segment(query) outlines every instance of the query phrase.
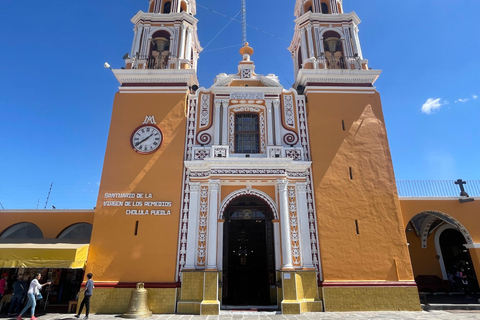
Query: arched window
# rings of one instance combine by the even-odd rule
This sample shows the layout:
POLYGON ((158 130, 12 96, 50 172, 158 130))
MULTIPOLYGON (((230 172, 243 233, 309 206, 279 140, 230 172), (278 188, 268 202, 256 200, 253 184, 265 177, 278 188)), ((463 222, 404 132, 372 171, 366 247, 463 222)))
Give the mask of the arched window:
POLYGON ((150 46, 150 52, 149 57, 147 63, 147 69, 164 69, 168 68, 169 53, 170 45, 170 35, 167 31, 161 30, 156 32, 152 36, 152 42, 150 46))
POLYGON ((312 3, 313 2, 309 1, 305 3, 304 6, 304 12, 307 13, 308 11, 313 12, 313 8, 312 3))
POLYGON ((36 239, 43 238, 43 234, 39 227, 32 223, 24 222, 23 223, 19 223, 12 226, 8 228, 0 235, 0 239, 36 239))
POLYGON ((325 57, 327 64, 327 69, 346 69, 347 67, 344 56, 342 43, 341 36, 336 32, 332 31, 328 31, 323 34, 324 42, 325 53, 325 57))
POLYGON ((298 64, 298 69, 302 69, 303 60, 302 57, 302 49, 303 48, 299 47, 297 55, 298 61, 297 60, 298 64))
POLYGON ((321 5, 321 10, 323 14, 327 14, 329 13, 329 9, 327 4, 324 2, 322 2, 321 5))
POLYGON ((167 14, 171 12, 171 2, 169 1, 164 3, 162 14, 163 13, 167 14))
POLYGON ((180 12, 187 12, 187 6, 185 2, 183 0, 180 5, 180 12))
POLYGON ((60 239, 90 239, 92 231, 92 225, 88 223, 78 223, 68 227, 61 232, 57 238, 60 239))
POLYGON ((235 115, 235 153, 260 153, 260 147, 259 118, 258 114, 252 113, 239 113, 235 115))

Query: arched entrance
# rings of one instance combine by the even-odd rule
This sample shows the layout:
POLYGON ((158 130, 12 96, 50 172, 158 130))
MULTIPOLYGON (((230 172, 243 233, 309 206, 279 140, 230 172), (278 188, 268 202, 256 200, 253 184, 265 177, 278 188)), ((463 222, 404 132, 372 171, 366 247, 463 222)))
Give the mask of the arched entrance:
POLYGON ((223 276, 222 305, 227 306, 257 306, 276 305, 275 270, 274 237, 274 233, 272 220, 273 216, 271 208, 265 201, 253 195, 245 195, 232 200, 225 209, 224 213, 225 221, 224 225, 223 254, 223 276))
MULTIPOLYGON (((463 271, 467 276, 470 290, 478 291, 478 283, 475 275, 475 271, 473 265, 469 252, 465 247, 466 242, 464 237, 461 232, 454 228, 447 227, 445 228, 441 228, 437 231, 436 242, 437 247, 440 249, 441 257, 447 274, 447 278, 452 278, 456 280, 455 276, 457 272, 463 269, 463 271), (449 273, 452 276, 448 276, 449 273)), ((459 291, 462 285, 457 283, 460 279, 458 281, 454 281, 454 289, 459 291)))
POLYGON ((477 278, 468 247, 473 245, 473 241, 467 229, 453 216, 443 212, 437 211, 423 211, 414 216, 409 222, 406 228, 406 234, 409 245, 409 250, 416 281, 419 288, 426 291, 439 292, 443 292, 452 290, 457 291, 463 291, 454 282, 457 271, 463 268, 469 279, 469 286, 470 290, 478 290, 478 285, 477 278), (435 276, 445 281, 444 283, 432 283, 432 280, 435 276), (445 282, 450 279, 450 285, 445 282))

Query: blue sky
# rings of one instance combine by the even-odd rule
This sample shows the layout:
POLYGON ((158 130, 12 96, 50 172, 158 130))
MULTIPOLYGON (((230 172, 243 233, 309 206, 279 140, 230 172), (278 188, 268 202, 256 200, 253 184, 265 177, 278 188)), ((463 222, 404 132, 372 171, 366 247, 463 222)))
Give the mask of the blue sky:
MULTIPOLYGON (((148 0, 92 0, 76 1, 54 0, 1 0, 0 7, 0 133, 0 202, 5 209, 32 209, 44 207, 51 182, 53 186, 47 208, 91 208, 95 206, 109 127, 113 97, 119 86, 111 72, 102 66, 107 60, 115 69, 123 66, 122 54, 130 51, 133 38, 131 19, 138 10, 147 11, 148 0)), ((480 16, 480 0, 411 0, 397 1, 375 0, 344 0, 345 12, 355 11, 362 21, 359 27, 363 53, 372 68, 384 70, 375 86, 381 95, 396 177, 400 180, 480 179, 480 43, 478 20, 480 16)), ((248 40, 256 52, 252 57, 258 74, 275 73, 287 89, 293 84, 293 62, 287 49, 294 31, 294 0, 261 1, 247 0, 248 40)), ((209 87, 218 73, 235 73, 240 59, 241 28, 238 22, 227 23, 240 12, 240 1, 197 0, 198 33, 204 52, 200 54, 198 73, 200 86, 209 87)))

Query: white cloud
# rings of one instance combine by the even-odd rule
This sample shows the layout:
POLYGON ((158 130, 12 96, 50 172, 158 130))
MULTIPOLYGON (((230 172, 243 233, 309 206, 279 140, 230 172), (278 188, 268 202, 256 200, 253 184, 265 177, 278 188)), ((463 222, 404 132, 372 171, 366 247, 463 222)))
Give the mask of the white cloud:
POLYGON ((472 97, 474 100, 478 98, 478 96, 474 94, 472 94, 472 97))
POLYGON ((464 103, 470 100, 467 98, 463 99, 459 98, 461 99, 456 100, 455 103, 459 102, 464 103))
POLYGON ((448 102, 446 101, 441 101, 441 98, 429 98, 422 106, 421 111, 426 114, 430 114, 435 111, 439 109, 442 106, 448 104, 448 102))

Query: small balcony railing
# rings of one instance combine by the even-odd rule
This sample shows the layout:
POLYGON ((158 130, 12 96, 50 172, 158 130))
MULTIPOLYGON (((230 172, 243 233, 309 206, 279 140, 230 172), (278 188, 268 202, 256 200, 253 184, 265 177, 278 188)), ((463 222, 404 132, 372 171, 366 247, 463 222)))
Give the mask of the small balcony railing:
POLYGON ((339 57, 332 56, 330 57, 325 57, 327 70, 328 69, 348 69, 347 65, 343 56, 339 57))
POLYGON ((156 70, 176 68, 185 69, 191 69, 194 64, 194 61, 190 59, 176 59, 171 57, 168 51, 165 51, 159 54, 153 54, 146 56, 139 56, 132 58, 126 60, 126 69, 147 69, 156 70))
POLYGON ((147 56, 139 57, 139 61, 144 61, 144 69, 168 69, 169 67, 169 55, 168 51, 166 51, 156 55, 152 55, 152 54, 147 56))
MULTIPOLYGON (((457 181, 453 180, 397 180, 396 183, 399 197, 461 197, 461 190, 459 184, 456 184, 457 181)), ((463 187, 466 193, 470 197, 480 197, 480 180, 467 180, 463 187)), ((462 197, 466 197, 464 194, 462 197)))
POLYGON ((314 68, 336 70, 343 70, 347 69, 354 70, 368 70, 368 60, 361 59, 357 56, 349 57, 351 56, 327 55, 322 55, 317 59, 308 59, 304 65, 307 69, 314 68))
POLYGON ((203 160, 207 158, 237 158, 241 157, 250 158, 285 158, 292 159, 295 161, 304 161, 305 159, 303 148, 299 147, 267 146, 266 153, 247 154, 241 153, 230 153, 229 146, 223 145, 216 145, 209 147, 193 147, 193 153, 191 156, 191 160, 203 160))

